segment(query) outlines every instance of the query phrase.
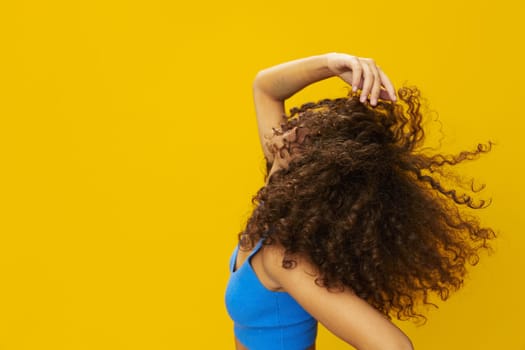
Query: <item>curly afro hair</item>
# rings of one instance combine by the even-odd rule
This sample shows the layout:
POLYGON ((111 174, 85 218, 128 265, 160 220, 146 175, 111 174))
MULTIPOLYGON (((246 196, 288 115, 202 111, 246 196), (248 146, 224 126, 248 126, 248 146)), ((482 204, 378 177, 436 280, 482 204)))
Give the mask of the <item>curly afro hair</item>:
MULTIPOLYGON (((276 135, 296 128, 307 132, 300 143, 285 142, 280 151, 295 155, 287 168, 276 171, 252 199, 254 210, 239 237, 241 247, 248 250, 261 238, 265 244, 278 244, 285 248, 283 268, 294 268, 297 256, 304 257, 318 268, 316 283, 331 290, 350 289, 391 320, 393 314, 400 320, 427 318, 415 308, 422 303, 437 306, 428 301, 429 293, 435 293, 443 300, 460 288, 467 273, 466 264, 477 265, 480 249, 492 251, 487 241, 496 237, 494 230, 481 226, 478 218, 466 210, 485 208, 490 202, 475 199, 470 195, 483 189, 466 188, 463 180, 450 171, 450 167, 490 151, 494 143, 479 144, 476 149, 452 155, 428 154, 422 147, 424 136, 419 89, 415 87, 403 87, 398 90, 399 102, 381 101, 374 107, 360 102, 356 92, 342 98, 320 100, 291 110, 280 130, 273 130, 276 135), (453 187, 444 184, 452 180, 453 187), (465 189, 458 192, 453 186, 465 189)), ((267 164, 267 176, 272 164, 267 164)))

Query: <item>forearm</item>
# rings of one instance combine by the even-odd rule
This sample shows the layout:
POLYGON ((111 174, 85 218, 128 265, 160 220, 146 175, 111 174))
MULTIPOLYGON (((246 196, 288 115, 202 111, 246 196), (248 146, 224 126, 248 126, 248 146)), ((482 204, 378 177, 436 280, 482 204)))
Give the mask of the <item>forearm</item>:
POLYGON ((295 60, 280 64, 263 70, 258 73, 254 82, 254 89, 258 89, 270 97, 276 100, 283 101, 290 97, 310 84, 336 75, 327 67, 327 55, 323 54, 295 60))

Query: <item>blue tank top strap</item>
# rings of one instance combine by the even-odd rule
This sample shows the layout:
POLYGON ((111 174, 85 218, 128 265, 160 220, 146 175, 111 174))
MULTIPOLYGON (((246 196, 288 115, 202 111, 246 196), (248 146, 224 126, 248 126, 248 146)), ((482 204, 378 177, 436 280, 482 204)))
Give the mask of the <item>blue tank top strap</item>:
MULTIPOLYGON (((240 248, 239 244, 237 244, 232 255, 231 255, 229 267, 230 267, 229 271, 231 272, 235 272, 235 266, 237 258, 238 252, 240 248)), ((262 246, 263 242, 262 238, 261 240, 259 240, 255 246, 252 251, 246 259, 246 262, 250 263, 249 262, 253 255, 257 253, 260 249, 262 246)))
POLYGON ((232 272, 234 271, 235 264, 237 255, 238 253, 239 247, 238 243, 235 248, 233 253, 230 258, 229 271, 232 272))
POLYGON ((263 241, 261 238, 257 243, 252 251, 247 258, 247 260, 248 262, 250 258, 259 251, 262 246, 263 242, 263 241))

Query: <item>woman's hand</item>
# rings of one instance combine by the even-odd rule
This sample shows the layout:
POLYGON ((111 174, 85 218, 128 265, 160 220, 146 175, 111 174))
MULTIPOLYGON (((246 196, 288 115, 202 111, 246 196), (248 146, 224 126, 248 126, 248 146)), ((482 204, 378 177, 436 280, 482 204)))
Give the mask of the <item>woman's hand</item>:
POLYGON ((360 101, 365 102, 370 93, 370 104, 376 106, 378 98, 389 99, 396 102, 396 95, 394 87, 390 80, 372 58, 363 58, 346 54, 338 53, 331 53, 326 54, 327 66, 330 71, 352 86, 354 93, 358 88, 362 89, 360 101))

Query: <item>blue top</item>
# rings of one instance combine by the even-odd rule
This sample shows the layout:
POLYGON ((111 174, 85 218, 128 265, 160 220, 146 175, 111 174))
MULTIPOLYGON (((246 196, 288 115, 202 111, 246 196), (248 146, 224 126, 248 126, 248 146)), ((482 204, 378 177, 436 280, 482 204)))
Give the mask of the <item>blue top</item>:
POLYGON ((239 248, 238 244, 230 258, 230 278, 227 286, 225 298, 226 307, 230 316, 234 322, 234 333, 239 341, 250 350, 304 350, 313 345, 317 334, 317 321, 309 314, 286 292, 272 291, 263 286, 256 275, 251 265, 251 258, 262 247, 262 241, 259 241, 244 263, 235 272, 234 270, 239 248))

